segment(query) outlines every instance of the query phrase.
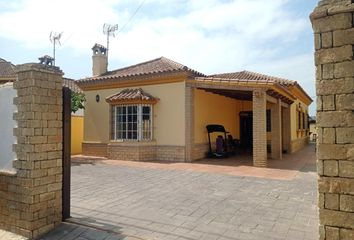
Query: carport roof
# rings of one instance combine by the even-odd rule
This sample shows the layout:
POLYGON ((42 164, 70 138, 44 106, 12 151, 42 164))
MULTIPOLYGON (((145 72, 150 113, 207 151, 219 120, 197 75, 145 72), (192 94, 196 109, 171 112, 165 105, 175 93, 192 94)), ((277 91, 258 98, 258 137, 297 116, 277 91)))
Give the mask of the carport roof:
POLYGON ((286 86, 293 85, 297 82, 288 79, 271 76, 254 72, 244 70, 244 71, 237 72, 225 73, 210 75, 209 77, 217 78, 234 79, 239 79, 252 81, 259 82, 274 82, 278 83, 283 86, 286 86))
POLYGON ((217 75, 209 77, 197 77, 193 79, 189 79, 188 83, 197 88, 205 89, 207 91, 230 97, 247 100, 251 99, 250 98, 250 94, 253 90, 258 88, 262 88, 266 90, 268 95, 281 99, 285 102, 290 104, 293 103, 296 98, 286 87, 275 81, 271 79, 262 79, 262 78, 255 80, 248 79, 226 78, 227 75, 221 77, 217 77, 217 75), (237 93, 237 91, 244 92, 243 96, 237 93))
POLYGON ((275 83, 280 85, 290 92, 298 98, 302 99, 305 103, 309 104, 313 101, 309 95, 306 92, 300 85, 297 81, 295 81, 283 78, 271 76, 255 72, 248 71, 244 70, 244 71, 237 72, 225 73, 209 75, 209 77, 215 78, 234 79, 248 81, 250 81, 258 83, 275 83), (298 89, 294 91, 293 92, 294 89, 298 89))

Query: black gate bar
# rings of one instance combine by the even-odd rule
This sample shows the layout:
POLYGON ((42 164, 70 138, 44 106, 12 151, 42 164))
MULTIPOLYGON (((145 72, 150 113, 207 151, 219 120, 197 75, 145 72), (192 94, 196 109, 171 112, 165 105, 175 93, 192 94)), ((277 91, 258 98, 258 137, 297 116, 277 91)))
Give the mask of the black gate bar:
POLYGON ((63 164, 62 162, 63 170, 63 178, 62 201, 62 219, 63 221, 70 217, 70 207, 71 173, 71 91, 68 87, 63 87, 63 157, 63 164))

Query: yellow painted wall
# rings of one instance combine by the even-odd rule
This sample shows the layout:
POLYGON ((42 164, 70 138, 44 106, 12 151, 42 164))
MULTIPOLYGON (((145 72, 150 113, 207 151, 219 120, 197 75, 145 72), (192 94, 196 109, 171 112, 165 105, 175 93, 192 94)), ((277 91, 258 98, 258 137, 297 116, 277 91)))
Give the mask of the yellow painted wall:
MULTIPOLYGON (((304 109, 307 114, 308 112, 308 106, 304 104, 304 103, 299 100, 295 100, 295 101, 291 106, 290 112, 291 126, 291 140, 295 140, 298 139, 297 134, 297 124, 298 126, 297 119, 297 112, 296 110, 299 103, 301 103, 302 108, 304 109)), ((307 117, 307 116, 308 115, 304 116, 307 117)))
MULTIPOLYGON (((239 138, 239 111, 252 111, 252 101, 241 101, 211 93, 207 92, 203 90, 195 89, 194 114, 195 127, 194 128, 194 143, 208 143, 208 138, 206 129, 206 125, 211 124, 220 124, 224 126, 227 131, 235 138, 239 138)), ((215 141, 216 137, 221 133, 216 133, 211 136, 211 140, 215 141)))
MULTIPOLYGON (((155 144, 162 145, 185 146, 185 82, 178 82, 176 83, 171 83, 155 85, 151 85, 131 87, 132 88, 141 88, 148 93, 159 99, 158 103, 154 105, 153 110, 154 117, 153 122, 154 127, 153 136, 157 143, 155 144)), ((106 97, 112 95, 121 91, 126 88, 117 88, 113 89, 109 89, 85 91, 86 98, 85 109, 84 134, 84 142, 107 143, 110 141, 109 131, 110 127, 109 112, 110 110, 109 105, 105 100, 106 97), (100 97, 100 101, 96 103, 96 97, 97 93, 100 97)))
POLYGON ((71 153, 72 155, 77 154, 81 154, 82 152, 83 133, 84 125, 84 117, 82 116, 71 116, 71 153))

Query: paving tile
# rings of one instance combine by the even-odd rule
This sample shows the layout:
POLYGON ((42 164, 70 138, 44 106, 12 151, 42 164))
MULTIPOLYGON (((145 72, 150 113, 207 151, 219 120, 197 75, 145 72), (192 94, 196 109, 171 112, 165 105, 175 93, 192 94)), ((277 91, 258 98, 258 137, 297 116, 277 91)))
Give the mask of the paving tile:
POLYGON ((27 238, 14 234, 10 232, 5 231, 0 229, 0 239, 13 240, 27 240, 27 238))
POLYGON ((77 224, 84 224, 85 226, 62 225, 42 239, 60 240, 85 239, 156 239, 198 240, 203 239, 235 240, 298 239, 314 240, 318 238, 317 185, 315 172, 308 171, 304 172, 299 171, 304 165, 315 161, 315 154, 311 145, 302 152, 291 155, 285 155, 283 162, 270 160, 270 166, 279 168, 260 169, 235 164, 227 165, 227 160, 218 162, 221 166, 209 161, 190 164, 184 163, 153 163, 110 161, 105 161, 92 165, 86 164, 72 165, 72 214, 77 224), (289 170, 285 168, 288 160, 289 170), (87 225, 96 229, 88 228, 87 225))
POLYGON ((63 223, 53 230, 46 236, 41 237, 39 240, 58 240, 63 238, 66 236, 70 235, 78 226, 74 225, 74 224, 63 223))

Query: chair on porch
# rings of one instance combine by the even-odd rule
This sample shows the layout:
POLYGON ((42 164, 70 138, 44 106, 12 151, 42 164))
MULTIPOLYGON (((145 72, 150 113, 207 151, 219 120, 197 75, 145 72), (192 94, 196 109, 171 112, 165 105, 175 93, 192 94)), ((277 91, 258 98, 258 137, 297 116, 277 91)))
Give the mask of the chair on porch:
POLYGON ((227 137, 227 144, 229 151, 233 154, 235 154, 239 152, 240 148, 240 140, 238 139, 232 138, 234 137, 230 134, 228 134, 227 137))

